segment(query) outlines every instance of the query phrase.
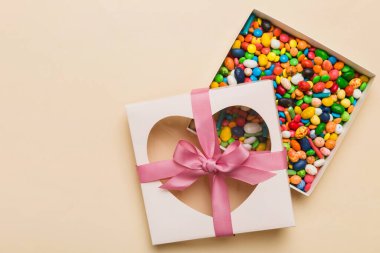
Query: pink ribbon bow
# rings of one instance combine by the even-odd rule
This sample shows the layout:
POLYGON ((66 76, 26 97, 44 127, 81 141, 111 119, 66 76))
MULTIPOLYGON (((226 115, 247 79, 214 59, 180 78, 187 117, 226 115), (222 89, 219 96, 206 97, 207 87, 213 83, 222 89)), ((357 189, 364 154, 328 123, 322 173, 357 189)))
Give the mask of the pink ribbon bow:
POLYGON ((222 153, 219 147, 218 138, 214 121, 212 117, 212 113, 209 98, 208 89, 193 90, 191 94, 193 116, 199 142, 203 152, 189 142, 182 140, 178 142, 172 160, 167 160, 155 162, 138 166, 138 171, 141 183, 156 181, 162 179, 171 178, 159 188, 170 190, 183 190, 190 186, 202 176, 208 176, 211 183, 211 196, 212 212, 215 234, 217 236, 226 236, 233 235, 230 206, 225 178, 230 177, 250 184, 255 185, 268 179, 276 174, 269 171, 280 170, 287 168, 286 154, 286 150, 275 152, 264 151, 260 152, 251 152, 245 149, 238 140, 230 144, 226 150, 222 153))

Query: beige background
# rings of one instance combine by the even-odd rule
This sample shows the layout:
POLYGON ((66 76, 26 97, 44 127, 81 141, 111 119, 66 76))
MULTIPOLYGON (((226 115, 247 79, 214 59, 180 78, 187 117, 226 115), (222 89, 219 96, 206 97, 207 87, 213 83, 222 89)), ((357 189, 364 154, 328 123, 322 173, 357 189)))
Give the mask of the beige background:
POLYGON ((193 88, 207 86, 218 68, 234 38, 252 9, 256 8, 307 34, 374 72, 380 74, 379 32, 378 21, 379 0, 266 1, 178 1, 98 0, 56 1, 0 0, 0 252, 9 253, 50 252, 211 252, 380 252, 380 218, 379 121, 380 86, 376 80, 370 94, 341 148, 313 194, 309 199, 293 192, 293 198, 297 227, 283 230, 244 234, 233 238, 207 239, 156 247, 151 246, 139 187, 134 167, 134 160, 123 104, 186 92, 193 88))

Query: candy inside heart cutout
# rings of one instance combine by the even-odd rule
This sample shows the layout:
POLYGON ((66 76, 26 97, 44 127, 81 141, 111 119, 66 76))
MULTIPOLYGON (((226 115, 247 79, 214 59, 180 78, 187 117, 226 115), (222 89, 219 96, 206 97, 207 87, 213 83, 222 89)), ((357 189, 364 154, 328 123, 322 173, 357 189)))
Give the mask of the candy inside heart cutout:
MULTIPOLYGON (((173 153, 179 140, 186 140, 192 143, 200 149, 200 146, 195 132, 191 131, 192 119, 181 116, 171 116, 160 120, 154 126, 149 134, 148 141, 148 158, 150 162, 172 159, 173 153)), ((182 191, 170 191, 177 199, 192 208, 204 214, 211 216, 212 212, 211 207, 211 201, 209 178, 205 176, 198 179, 193 185, 182 191)), ((244 119, 245 123, 255 123, 261 125, 263 130, 267 129, 266 125, 261 116, 251 109, 237 106, 233 106, 224 109, 214 114, 215 122, 218 122, 219 117, 223 117, 223 124, 219 124, 221 129, 217 132, 220 137, 221 130, 226 127, 233 128, 237 121, 244 119), (244 108, 244 110, 239 109, 244 108)), ((240 206, 252 193, 255 189, 257 185, 253 186, 243 182, 229 178, 227 180, 231 211, 240 206)), ((258 149, 257 141, 259 141, 261 146, 260 149, 265 150, 270 150, 270 140, 269 133, 264 134, 267 137, 262 137, 264 131, 255 135, 245 133, 247 140, 250 136, 256 136, 256 142, 251 145, 258 149)), ((238 136, 233 136, 230 138, 239 139, 238 136)), ((167 180, 161 180, 162 183, 167 180)))

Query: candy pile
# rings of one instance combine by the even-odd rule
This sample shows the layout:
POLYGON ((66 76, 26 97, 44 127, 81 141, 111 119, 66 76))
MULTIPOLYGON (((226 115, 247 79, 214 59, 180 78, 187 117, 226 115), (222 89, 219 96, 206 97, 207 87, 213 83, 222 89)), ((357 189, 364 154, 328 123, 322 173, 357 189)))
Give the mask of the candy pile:
MULTIPOLYGON (((294 37, 278 28, 273 26, 269 21, 256 17, 252 14, 237 38, 210 86, 210 88, 214 88, 259 80, 273 80, 273 84, 275 93, 284 146, 287 148, 289 165, 288 170, 289 182, 301 190, 307 192, 310 188, 315 176, 324 164, 326 158, 334 148, 345 123, 349 120, 357 101, 361 96, 367 85, 368 77, 360 74, 352 68, 325 51, 314 47, 304 40, 294 37)), ((220 135, 224 146, 231 142, 230 136, 233 129, 229 122, 219 123, 220 135)), ((251 142, 251 136, 246 136, 239 127, 239 140, 244 143, 251 142)), ((235 120, 233 124, 242 127, 243 123, 235 120)), ((252 148, 245 144, 248 149, 252 148)))
POLYGON ((245 148, 249 150, 262 151, 270 149, 270 145, 269 132, 267 126, 261 116, 253 110, 247 107, 241 106, 235 106, 224 109, 216 115, 216 124, 217 132, 219 137, 220 145, 225 148, 231 143, 236 140, 240 140, 245 148))

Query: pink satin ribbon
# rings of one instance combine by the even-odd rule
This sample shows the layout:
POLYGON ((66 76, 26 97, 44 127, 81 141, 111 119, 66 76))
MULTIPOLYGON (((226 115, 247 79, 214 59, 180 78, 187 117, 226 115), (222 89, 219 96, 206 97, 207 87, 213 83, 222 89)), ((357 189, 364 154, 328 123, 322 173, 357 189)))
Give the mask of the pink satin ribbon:
POLYGON ((145 183, 170 178, 170 179, 159 188, 170 190, 183 190, 190 186, 202 176, 208 176, 211 184, 211 196, 212 212, 215 234, 217 236, 228 236, 233 235, 230 206, 225 178, 229 177, 254 185, 269 179, 276 174, 269 171, 287 169, 286 150, 278 152, 260 151, 262 152, 254 152, 246 150, 240 142, 236 141, 228 146, 228 148, 222 153, 219 147, 218 138, 214 121, 212 117, 212 113, 209 98, 208 89, 192 90, 191 94, 193 117, 199 142, 203 152, 192 144, 184 140, 179 141, 174 152, 172 160, 167 160, 155 162, 138 166, 138 171, 141 183, 145 183))

